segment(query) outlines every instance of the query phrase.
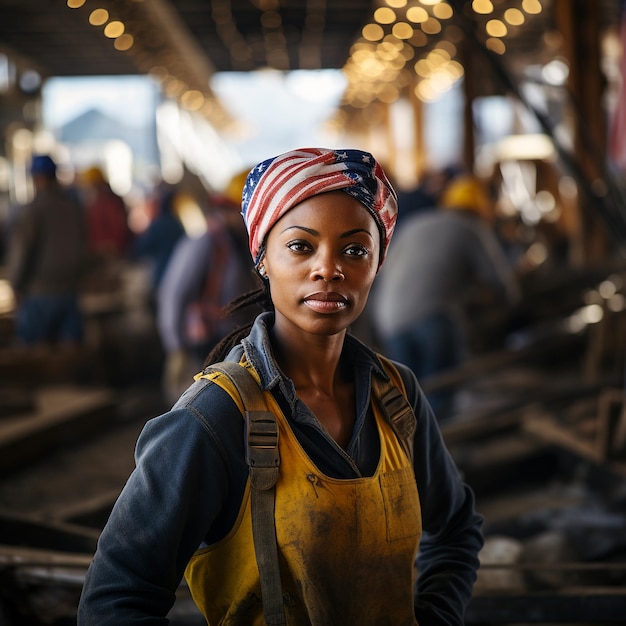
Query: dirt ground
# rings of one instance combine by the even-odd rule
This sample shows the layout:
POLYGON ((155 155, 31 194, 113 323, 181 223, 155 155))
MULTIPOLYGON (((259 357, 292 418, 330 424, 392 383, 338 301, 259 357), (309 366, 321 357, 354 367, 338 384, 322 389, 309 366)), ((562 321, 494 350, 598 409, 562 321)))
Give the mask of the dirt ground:
POLYGON ((70 509, 87 500, 120 491, 134 466, 134 446, 141 429, 147 420, 157 415, 165 408, 158 393, 151 389, 136 389, 123 392, 119 398, 119 412, 121 417, 110 426, 73 445, 45 453, 39 460, 0 476, 0 508, 8 513, 32 516, 44 520, 54 520, 63 517, 62 511, 70 509))
MULTIPOLYGON (((120 397, 122 414, 127 416, 109 428, 75 445, 46 454, 38 461, 20 469, 0 476, 0 513, 53 524, 66 521, 71 514, 81 510, 92 501, 105 505, 112 504, 134 467, 134 449, 136 440, 145 422, 160 413, 165 407, 154 390, 133 390, 120 397)), ((79 571, 79 584, 55 584, 52 574, 41 587, 17 585, 9 589, 6 580, 0 594, 0 626, 75 625, 75 613, 80 592, 80 577, 87 570, 82 567, 79 571), (11 597, 11 601, 6 601, 7 592, 11 597)), ((196 626, 205 623, 194 606, 185 585, 181 585, 176 602, 168 617, 172 626, 196 626)))

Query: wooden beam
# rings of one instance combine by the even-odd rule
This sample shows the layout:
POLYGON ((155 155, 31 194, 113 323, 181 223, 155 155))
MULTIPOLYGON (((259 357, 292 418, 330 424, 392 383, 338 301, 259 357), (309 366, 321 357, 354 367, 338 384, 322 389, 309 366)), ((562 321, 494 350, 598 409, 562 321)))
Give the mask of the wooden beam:
POLYGON ((549 591, 542 593, 521 593, 517 594, 501 593, 492 595, 476 596, 471 600, 465 615, 465 626, 479 626, 517 623, 602 624, 623 624, 626 613, 626 589, 621 587, 594 590, 587 588, 568 589, 560 591, 549 591))
MULTIPOLYGON (((571 99, 564 109, 569 115, 570 128, 573 135, 574 149, 581 168, 594 186, 604 184, 606 144, 605 113, 602 108, 604 89, 603 73, 600 65, 599 20, 600 3, 583 0, 555 0, 554 14, 557 30, 562 36, 562 50, 569 67, 568 88, 571 99)), ((580 229, 576 236, 580 240, 585 261, 595 261, 606 257, 608 242, 607 232, 589 204, 587 209, 580 212, 578 223, 580 229)))

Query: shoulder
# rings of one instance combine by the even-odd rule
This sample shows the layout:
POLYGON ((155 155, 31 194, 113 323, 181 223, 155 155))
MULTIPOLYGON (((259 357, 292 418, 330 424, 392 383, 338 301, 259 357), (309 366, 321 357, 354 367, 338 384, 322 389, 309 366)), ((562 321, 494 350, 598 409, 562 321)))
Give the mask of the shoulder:
POLYGON ((381 366, 381 370, 385 372, 392 382, 398 386, 404 386, 407 393, 411 390, 418 386, 416 377, 412 370, 403 363, 396 361, 385 356, 381 353, 376 353, 376 357, 381 366))
POLYGON ((180 397, 168 413, 173 421, 183 429, 192 421, 210 437, 218 441, 222 440, 227 433, 239 433, 243 423, 242 414, 236 403, 228 392, 213 380, 201 378, 194 381, 180 397))
POLYGON ((218 454, 227 466, 243 454, 243 443, 244 421, 240 410, 227 391, 211 380, 201 379, 194 382, 181 396, 171 409, 147 422, 139 439, 137 451, 141 456, 149 449, 173 450, 184 450, 193 456, 192 449, 203 455, 208 449, 218 454))
POLYGON ((198 375, 195 380, 180 397, 171 410, 186 410, 199 417, 213 421, 236 414, 241 420, 241 412, 238 407, 234 395, 228 388, 225 375, 217 373, 208 375, 198 375))
POLYGON ((377 357, 393 384, 400 388, 418 417, 422 411, 426 410, 427 405, 427 401, 415 374, 409 367, 402 363, 388 358, 378 353, 377 357))

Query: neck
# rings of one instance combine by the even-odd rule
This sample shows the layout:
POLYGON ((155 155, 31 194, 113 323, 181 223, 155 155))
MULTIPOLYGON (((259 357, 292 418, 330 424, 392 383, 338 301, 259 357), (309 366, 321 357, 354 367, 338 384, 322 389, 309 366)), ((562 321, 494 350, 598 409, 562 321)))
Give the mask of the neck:
POLYGON ((272 341, 277 361, 281 369, 293 382, 297 390, 314 388, 324 392, 329 395, 333 394, 336 385, 342 382, 338 367, 345 337, 345 332, 329 337, 311 335, 298 341, 280 339, 282 335, 274 330, 272 334, 272 341))

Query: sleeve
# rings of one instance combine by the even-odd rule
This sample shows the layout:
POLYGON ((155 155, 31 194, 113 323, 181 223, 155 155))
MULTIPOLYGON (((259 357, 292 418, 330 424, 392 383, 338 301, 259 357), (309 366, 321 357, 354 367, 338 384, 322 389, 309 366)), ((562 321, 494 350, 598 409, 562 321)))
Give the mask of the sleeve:
POLYGON ((157 324, 162 341, 166 351, 171 353, 185 348, 184 323, 184 316, 187 305, 195 299, 200 293, 210 255, 210 241, 205 236, 195 239, 183 238, 175 248, 158 289, 157 324))
POLYGON ((415 411, 417 422, 414 446, 414 467, 421 505, 423 530, 417 561, 419 574, 416 593, 416 615, 420 626, 463 626, 465 609, 470 600, 479 565, 478 554, 483 545, 482 517, 475 512, 473 491, 464 482, 444 443, 436 418, 417 382, 416 378, 409 369, 399 364, 409 400, 415 411))
POLYGON ((129 257, 133 262, 154 256, 158 251, 164 238, 166 237, 168 228, 166 221, 161 216, 157 215, 144 231, 137 236, 134 240, 131 248, 129 257))
POLYGON ((19 213, 14 225, 9 241, 7 262, 8 268, 8 279, 17 296, 23 293, 28 287, 31 271, 36 255, 37 224, 36 213, 32 206, 23 206, 18 209, 19 213))
POLYGON ((209 397, 204 403, 213 413, 224 412, 226 419, 209 421, 197 408, 177 405, 169 412, 148 422, 139 437, 136 449, 136 467, 122 491, 100 536, 97 549, 86 576, 78 611, 78 626, 118 626, 122 624, 149 624, 153 626, 168 624, 167 615, 174 603, 176 590, 182 578, 187 562, 199 545, 219 526, 222 535, 232 526, 241 500, 229 509, 229 503, 237 500, 237 488, 233 489, 233 484, 245 486, 245 467, 239 468, 236 481, 234 468, 239 457, 244 467, 241 414, 229 396, 216 385, 210 384, 209 397), (220 422, 231 423, 226 432, 220 431, 220 422))

